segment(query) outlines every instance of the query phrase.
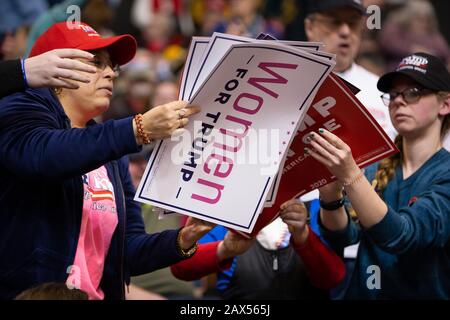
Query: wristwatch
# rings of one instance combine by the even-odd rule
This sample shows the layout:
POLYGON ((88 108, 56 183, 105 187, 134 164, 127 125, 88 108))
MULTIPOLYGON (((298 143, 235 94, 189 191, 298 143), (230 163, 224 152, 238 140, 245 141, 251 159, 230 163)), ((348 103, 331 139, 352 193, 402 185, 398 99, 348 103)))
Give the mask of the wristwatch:
POLYGON ((335 201, 329 202, 324 202, 320 199, 319 198, 320 203, 320 207, 326 210, 331 211, 336 210, 343 206, 345 202, 345 200, 346 199, 342 198, 335 201))
POLYGON ((176 247, 179 254, 184 258, 189 258, 193 256, 197 250, 198 248, 198 244, 196 241, 191 247, 187 249, 183 249, 180 244, 181 242, 181 233, 182 227, 178 232, 176 243, 176 247))

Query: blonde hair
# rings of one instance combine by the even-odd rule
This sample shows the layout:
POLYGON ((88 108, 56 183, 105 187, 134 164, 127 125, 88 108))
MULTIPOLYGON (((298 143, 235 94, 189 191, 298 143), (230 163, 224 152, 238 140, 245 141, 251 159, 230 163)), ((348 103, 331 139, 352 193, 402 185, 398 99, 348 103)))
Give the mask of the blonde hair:
MULTIPOLYGON (((402 163, 403 159, 403 137, 399 134, 395 139, 395 144, 400 151, 400 152, 388 158, 382 160, 379 165, 378 169, 375 175, 376 185, 376 189, 377 193, 381 196, 388 183, 393 176, 397 167, 402 163)), ((444 116, 441 127, 441 132, 440 136, 441 140, 442 140, 450 128, 450 113, 444 116)), ((441 102, 448 97, 449 92, 443 91, 436 93, 438 101, 441 102)))

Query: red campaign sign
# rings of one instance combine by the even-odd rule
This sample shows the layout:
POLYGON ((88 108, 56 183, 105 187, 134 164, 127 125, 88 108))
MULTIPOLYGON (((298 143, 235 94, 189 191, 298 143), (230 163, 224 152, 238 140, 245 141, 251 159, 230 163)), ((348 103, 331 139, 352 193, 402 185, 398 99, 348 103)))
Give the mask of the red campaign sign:
POLYGON ((335 180, 326 167, 310 156, 304 154, 304 149, 307 145, 305 138, 311 131, 318 132, 318 128, 324 128, 334 133, 350 146, 354 158, 358 166, 362 168, 395 154, 398 150, 393 142, 367 110, 344 83, 335 74, 330 74, 319 90, 290 146, 284 166, 275 202, 272 207, 264 208, 250 234, 237 231, 242 235, 249 236, 254 236, 263 228, 276 218, 281 204, 291 199, 323 186, 335 180))

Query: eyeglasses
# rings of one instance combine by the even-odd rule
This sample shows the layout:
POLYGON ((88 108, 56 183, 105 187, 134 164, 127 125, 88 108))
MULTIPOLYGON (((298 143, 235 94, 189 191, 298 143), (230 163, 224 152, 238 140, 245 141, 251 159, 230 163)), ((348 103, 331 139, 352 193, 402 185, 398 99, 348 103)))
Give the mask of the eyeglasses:
POLYGON ((311 16, 311 19, 320 22, 329 30, 336 30, 340 28, 343 24, 347 24, 351 30, 356 31, 354 30, 359 30, 359 29, 362 25, 362 21, 363 21, 360 16, 348 17, 340 17, 324 16, 320 16, 320 17, 315 14, 311 16))
POLYGON ((93 59, 86 62, 96 67, 97 69, 102 71, 106 69, 107 66, 110 66, 113 71, 116 75, 117 76, 120 72, 121 70, 119 65, 118 64, 114 64, 110 59, 104 56, 100 55, 95 55, 93 59))
POLYGON ((405 89, 402 91, 398 92, 394 91, 387 93, 385 93, 380 96, 386 106, 389 106, 392 101, 396 99, 399 95, 401 95, 405 102, 409 104, 414 103, 420 100, 421 97, 428 94, 434 92, 428 89, 413 87, 414 88, 409 88, 405 89))

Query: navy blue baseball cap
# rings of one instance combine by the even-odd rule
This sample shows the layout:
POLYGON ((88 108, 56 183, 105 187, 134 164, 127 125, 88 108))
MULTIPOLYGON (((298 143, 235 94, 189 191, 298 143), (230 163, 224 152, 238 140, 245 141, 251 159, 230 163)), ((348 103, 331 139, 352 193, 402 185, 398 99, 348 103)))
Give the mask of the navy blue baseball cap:
POLYGON ((432 55, 426 53, 418 52, 404 58, 397 67, 395 71, 387 73, 380 78, 377 84, 378 89, 383 92, 388 92, 392 86, 392 82, 396 76, 401 75, 407 76, 425 88, 435 91, 450 91, 450 74, 445 65, 440 59, 432 55))

